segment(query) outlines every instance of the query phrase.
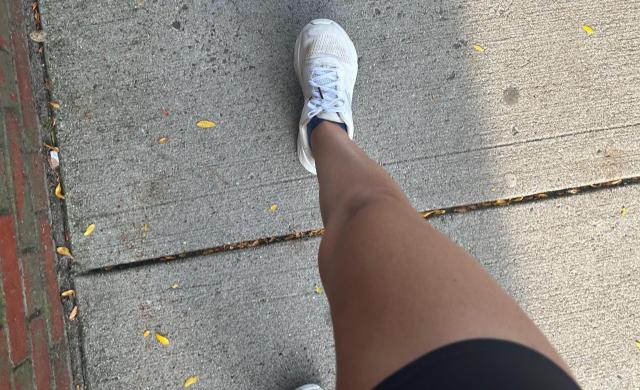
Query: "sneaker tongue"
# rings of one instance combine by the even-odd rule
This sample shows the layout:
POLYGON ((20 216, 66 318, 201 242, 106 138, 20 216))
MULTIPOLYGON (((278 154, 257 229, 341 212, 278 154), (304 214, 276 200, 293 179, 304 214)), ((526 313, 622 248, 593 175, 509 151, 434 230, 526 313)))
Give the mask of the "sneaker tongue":
POLYGON ((339 123, 345 123, 336 112, 323 112, 317 115, 317 117, 321 119, 339 123))

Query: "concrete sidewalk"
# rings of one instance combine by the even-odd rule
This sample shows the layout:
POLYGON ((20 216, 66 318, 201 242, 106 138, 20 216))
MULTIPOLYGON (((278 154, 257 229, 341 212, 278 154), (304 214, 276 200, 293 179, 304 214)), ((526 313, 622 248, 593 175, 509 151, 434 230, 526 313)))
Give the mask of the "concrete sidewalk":
POLYGON ((55 132, 62 156, 61 165, 68 231, 75 260, 72 276, 76 286, 80 325, 73 341, 80 344, 81 376, 87 389, 178 388, 191 374, 200 377, 199 388, 289 388, 314 379, 331 389, 335 380, 330 322, 315 263, 320 223, 316 180, 300 167, 295 154, 295 136, 302 100, 292 67, 292 45, 300 28, 314 17, 333 17, 349 31, 359 52, 360 71, 354 101, 358 144, 393 175, 419 211, 437 210, 432 222, 467 248, 521 304, 567 359, 585 389, 640 387, 637 308, 640 225, 640 73, 638 66, 640 3, 616 0, 533 3, 522 0, 425 2, 397 1, 178 1, 85 2, 77 0, 39 1, 46 36, 45 55, 55 101, 55 132), (168 346, 156 342, 154 333, 168 337, 168 346), (216 123, 214 127, 197 126, 202 119, 216 123), (268 244, 287 237, 291 242, 268 244), (93 234, 83 234, 95 223, 93 234))

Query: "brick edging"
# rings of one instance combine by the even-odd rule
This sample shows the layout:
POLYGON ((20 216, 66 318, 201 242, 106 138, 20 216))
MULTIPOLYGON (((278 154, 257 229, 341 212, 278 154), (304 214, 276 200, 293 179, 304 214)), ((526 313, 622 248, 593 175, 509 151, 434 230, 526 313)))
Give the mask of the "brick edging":
POLYGON ((64 309, 61 302, 58 275, 59 262, 55 253, 51 227, 50 198, 37 102, 34 96, 34 85, 31 71, 35 45, 28 40, 28 31, 36 28, 31 13, 32 2, 20 0, 0 0, 0 389, 32 388, 37 389, 72 389, 69 342, 65 334, 64 309))

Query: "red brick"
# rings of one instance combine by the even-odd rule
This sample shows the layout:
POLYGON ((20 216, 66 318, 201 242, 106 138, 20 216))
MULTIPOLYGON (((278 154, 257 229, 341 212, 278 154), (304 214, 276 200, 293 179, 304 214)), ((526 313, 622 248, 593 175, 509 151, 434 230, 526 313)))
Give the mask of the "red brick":
POLYGON ((29 149, 32 149, 35 145, 39 143, 36 136, 38 127, 30 75, 30 64, 26 44, 28 38, 24 32, 12 32, 12 39, 14 50, 13 55, 17 82, 24 128, 30 132, 29 149))
POLYGON ((10 51, 10 48, 6 40, 1 36, 0 37, 0 50, 6 51, 10 51))
POLYGON ((15 198, 17 215, 18 221, 24 216, 25 199, 25 183, 24 170, 20 145, 20 128, 18 120, 14 114, 9 111, 5 111, 5 119, 9 150, 10 160, 13 175, 13 183, 15 194, 15 198))
POLYGON ((44 317, 40 316, 33 319, 30 323, 32 350, 32 356, 33 370, 35 375, 36 389, 41 390, 39 389, 47 390, 52 388, 52 374, 51 363, 49 355, 49 347, 47 337, 47 332, 44 317))
POLYGON ((47 301, 43 268, 44 268, 44 257, 38 252, 36 253, 25 253, 20 255, 23 279, 23 283, 25 295, 26 309, 26 317, 29 318, 36 315, 41 312, 46 312, 47 301))
POLYGON ((0 389, 11 389, 10 377, 10 373, 9 354, 7 342, 7 337, 6 333, 3 328, 0 328, 0 389))
POLYGON ((30 171, 31 175, 30 180, 31 184, 30 186, 32 194, 33 204, 33 211, 37 213, 43 211, 48 210, 49 204, 45 171, 44 156, 39 153, 34 153, 29 156, 31 167, 30 171))
POLYGON ((60 342, 64 335, 64 327, 62 305, 60 299, 59 290, 57 281, 56 264, 56 256, 54 255, 53 244, 48 216, 45 214, 39 216, 39 222, 41 242, 41 248, 44 264, 44 275, 48 300, 49 308, 52 339, 54 343, 60 342))
POLYGON ((56 387, 56 390, 69 390, 71 387, 71 375, 68 351, 65 343, 61 343, 57 346, 58 352, 52 355, 53 359, 54 374, 56 387))
POLYGON ((33 370, 32 365, 30 360, 26 360, 13 370, 13 374, 14 390, 34 390, 33 377, 33 370))
POLYGON ((15 366, 27 357, 28 343, 25 321, 25 313, 21 274, 18 261, 16 236, 12 218, 7 216, 0 216, 0 272, 2 276, 3 287, 6 305, 6 320, 10 342, 10 355, 15 366))

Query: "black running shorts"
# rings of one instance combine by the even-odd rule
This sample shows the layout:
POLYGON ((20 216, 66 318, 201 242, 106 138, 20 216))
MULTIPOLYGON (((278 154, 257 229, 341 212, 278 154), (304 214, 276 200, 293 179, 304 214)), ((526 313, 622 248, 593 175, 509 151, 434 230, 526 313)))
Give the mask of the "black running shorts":
POLYGON ((522 345, 506 341, 490 339, 474 339, 447 345, 424 355, 393 374, 376 387, 376 390, 425 389, 464 390, 486 389, 491 390, 527 390, 531 389, 560 390, 580 390, 579 386, 563 369, 542 354, 522 345))

